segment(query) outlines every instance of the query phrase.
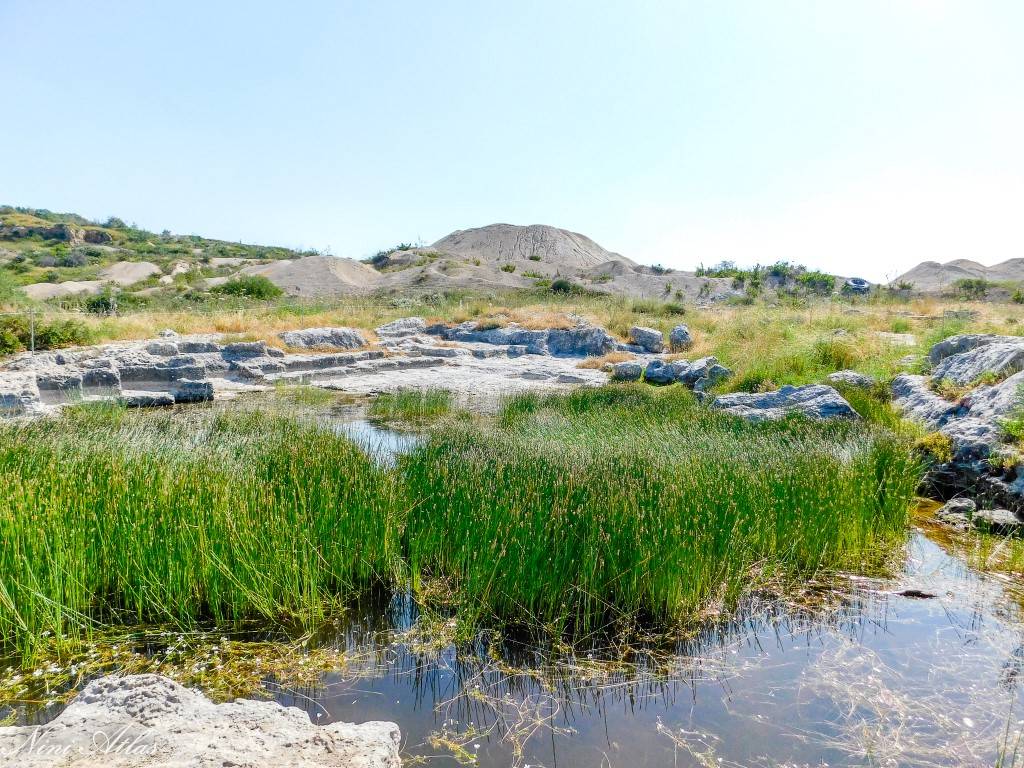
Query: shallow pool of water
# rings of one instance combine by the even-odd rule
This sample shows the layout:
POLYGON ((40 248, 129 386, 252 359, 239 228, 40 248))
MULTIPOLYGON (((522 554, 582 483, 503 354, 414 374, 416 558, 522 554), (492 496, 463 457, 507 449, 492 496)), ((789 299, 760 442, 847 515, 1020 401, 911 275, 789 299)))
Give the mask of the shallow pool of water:
POLYGON ((337 434, 346 436, 376 460, 385 465, 393 465, 399 456, 413 450, 422 440, 421 436, 411 433, 398 431, 377 425, 365 419, 355 418, 331 423, 337 434))
POLYGON ((279 702, 304 708, 315 721, 387 719, 401 725, 405 758, 428 757, 430 765, 458 765, 456 755, 482 766, 557 766, 561 768, 695 766, 913 765, 992 766, 1007 739, 1012 751, 1020 726, 1014 705, 1024 653, 1024 628, 1015 587, 972 571, 917 531, 909 538, 905 571, 894 581, 860 580, 830 608, 806 613, 753 602, 736 618, 677 648, 675 653, 626 654, 614 665, 609 649, 554 655, 507 641, 492 646, 485 638, 471 647, 416 651, 391 631, 407 627, 415 615, 409 603, 396 599, 385 612, 364 615, 336 639, 362 659, 343 673, 328 675, 318 689, 278 693, 279 702))

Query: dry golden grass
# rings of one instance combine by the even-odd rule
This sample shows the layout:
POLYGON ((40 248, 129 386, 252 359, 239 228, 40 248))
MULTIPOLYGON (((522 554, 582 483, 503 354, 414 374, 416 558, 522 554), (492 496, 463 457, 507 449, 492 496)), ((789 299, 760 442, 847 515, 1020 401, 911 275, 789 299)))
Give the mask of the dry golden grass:
MULTIPOLYGON (((938 338, 962 332, 1022 333, 1024 306, 1011 303, 968 303, 932 297, 909 300, 878 299, 856 302, 820 299, 796 304, 759 301, 751 305, 688 306, 684 315, 671 307, 619 297, 565 296, 510 293, 494 296, 455 297, 439 304, 397 307, 387 298, 346 297, 330 303, 302 305, 297 303, 217 311, 174 312, 144 311, 113 318, 73 315, 88 325, 96 342, 150 338, 166 327, 181 333, 223 333, 239 339, 264 340, 276 347, 284 346, 276 336, 282 331, 319 326, 348 326, 362 329, 374 343, 373 327, 410 314, 425 316, 429 322, 458 322, 473 320, 494 328, 515 322, 532 329, 570 327, 581 319, 603 326, 623 341, 632 325, 650 326, 667 333, 679 322, 688 324, 695 345, 679 357, 690 359, 712 354, 738 374, 728 388, 761 389, 768 386, 821 380, 826 373, 846 366, 884 377, 908 366, 900 360, 910 354, 921 354, 938 338), (913 334, 916 346, 900 346, 878 333, 913 334), (967 319, 947 316, 950 310, 973 313, 967 319)), ((617 361, 604 358, 587 363, 594 366, 617 361)))
POLYGON ((578 364, 576 368, 587 369, 600 369, 606 364, 613 364, 627 361, 635 359, 635 355, 628 352, 613 352, 599 357, 591 357, 587 358, 578 364))

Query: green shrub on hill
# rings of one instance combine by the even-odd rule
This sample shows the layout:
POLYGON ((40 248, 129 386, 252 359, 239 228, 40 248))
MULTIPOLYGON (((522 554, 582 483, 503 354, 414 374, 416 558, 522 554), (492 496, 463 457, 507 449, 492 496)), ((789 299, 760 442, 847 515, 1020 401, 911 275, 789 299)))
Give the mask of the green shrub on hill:
POLYGON ((269 300, 283 295, 283 291, 266 277, 258 275, 244 275, 236 277, 213 289, 213 292, 228 295, 245 297, 262 300, 269 300))

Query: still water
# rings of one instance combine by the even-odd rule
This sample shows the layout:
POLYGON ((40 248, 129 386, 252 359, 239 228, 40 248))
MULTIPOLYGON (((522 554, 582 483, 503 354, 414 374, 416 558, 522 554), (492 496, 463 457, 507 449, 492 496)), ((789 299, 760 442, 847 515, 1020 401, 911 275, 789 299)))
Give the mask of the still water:
POLYGON ((468 647, 414 648, 403 633, 415 620, 415 607, 401 597, 377 611, 366 611, 334 640, 360 660, 343 673, 327 675, 316 690, 279 692, 278 701, 305 709, 316 722, 394 720, 402 727, 404 759, 442 767, 462 764, 574 768, 610 767, 889 765, 994 766, 1002 749, 1012 753, 1020 726, 1014 705, 1024 656, 1024 625, 1014 585, 975 572, 917 531, 909 537, 904 570, 896 580, 856 580, 826 608, 803 611, 753 601, 735 618, 664 654, 596 648, 571 654, 484 638, 468 647))

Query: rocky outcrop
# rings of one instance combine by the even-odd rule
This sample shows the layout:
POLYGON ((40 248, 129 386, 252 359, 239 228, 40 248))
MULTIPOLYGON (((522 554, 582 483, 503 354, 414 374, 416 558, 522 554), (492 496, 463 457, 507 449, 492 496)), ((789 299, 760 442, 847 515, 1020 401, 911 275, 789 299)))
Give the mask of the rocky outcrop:
MULTIPOLYGON (((948 439, 950 458, 941 457, 928 474, 928 491, 942 499, 964 494, 982 502, 981 506, 1024 511, 1024 477, 1018 448, 1007 444, 1004 422, 1015 415, 1022 406, 1023 371, 1015 372, 1024 362, 1024 338, 974 334, 953 336, 934 345, 927 356, 932 368, 930 375, 903 374, 894 379, 891 386, 894 405, 906 416, 948 439), (950 381, 961 386, 976 386, 956 401, 938 395, 942 381, 950 381), (976 381, 995 379, 995 383, 976 385, 976 381)), ((1005 521, 995 521, 992 529, 1001 530, 1008 528, 1005 521)))
POLYGON ((809 385, 801 387, 785 386, 774 392, 758 393, 735 393, 719 396, 712 403, 713 408, 753 421, 775 420, 797 413, 816 420, 837 419, 855 419, 860 417, 845 399, 832 387, 825 385, 809 385))
POLYGON ((302 348, 325 348, 354 349, 366 346, 367 342, 361 332, 353 328, 339 327, 323 327, 284 332, 279 334, 279 338, 289 347, 302 348))
POLYGON ((360 724, 336 723, 320 726, 311 722, 307 712, 268 701, 239 700, 215 705, 207 697, 157 674, 101 678, 90 683, 58 717, 44 726, 0 727, 0 753, 22 768, 73 766, 80 768, 155 766, 199 768, 222 768, 226 766, 248 766, 252 768, 295 768, 317 766, 344 768, 400 768, 400 732, 396 723, 375 721, 360 724))
MULTIPOLYGON (((218 336, 185 337, 169 331, 156 339, 53 352, 25 353, 0 363, 0 416, 38 416, 82 400, 114 399, 130 407, 153 407, 207 401, 266 389, 279 382, 300 383, 324 388, 370 394, 410 387, 436 386, 475 397, 497 398, 509 391, 565 385, 599 385, 607 379, 600 369, 580 369, 574 356, 559 356, 549 353, 550 331, 512 327, 478 330, 473 324, 435 329, 456 338, 535 342, 528 345, 438 340, 437 335, 405 334, 421 325, 420 321, 393 327, 380 338, 380 348, 351 351, 288 353, 259 341, 220 343, 218 336)), ((607 346, 609 335, 591 326, 579 326, 555 341, 555 349, 581 352, 607 346)))
POLYGON ((574 357, 599 356, 615 351, 617 347, 616 341, 605 329, 584 323, 571 328, 529 329, 515 323, 493 328, 482 328, 473 320, 454 326, 437 325, 426 328, 426 333, 440 336, 444 340, 457 342, 522 347, 530 354, 544 354, 574 357))
POLYGON ((548 333, 547 347, 550 354, 558 356, 600 356, 614 351, 616 344, 615 340, 604 328, 583 324, 571 329, 551 329, 548 333))
POLYGON ((947 380, 962 386, 974 384, 986 378, 1001 379, 1024 369, 1024 337, 1007 337, 970 335, 950 338, 934 346, 929 355, 929 360, 933 365, 932 378, 936 380, 947 380))
POLYGON ((29 373, 16 372, 0 377, 0 415, 22 415, 39 411, 41 408, 40 393, 35 376, 29 373))

